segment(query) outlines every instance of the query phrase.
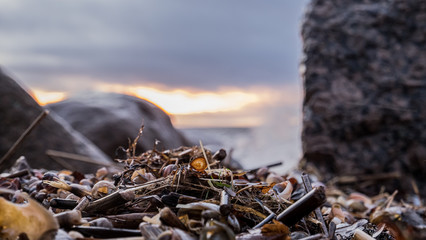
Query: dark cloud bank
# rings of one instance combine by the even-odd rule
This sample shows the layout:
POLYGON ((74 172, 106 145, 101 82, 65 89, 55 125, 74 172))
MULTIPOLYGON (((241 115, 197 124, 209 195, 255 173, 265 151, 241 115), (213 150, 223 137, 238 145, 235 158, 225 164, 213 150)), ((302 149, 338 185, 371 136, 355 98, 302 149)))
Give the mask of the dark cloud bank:
POLYGON ((236 1, 215 0, 205 1, 190 0, 146 1, 62 1, 45 0, 24 2, 16 1, 0 2, 0 55, 3 55, 1 65, 32 87, 63 91, 60 80, 64 76, 97 79, 107 82, 117 82, 125 84, 141 84, 152 82, 163 84, 172 87, 190 87, 213 90, 221 86, 247 86, 252 84, 281 85, 298 81, 297 67, 301 50, 298 31, 303 7, 307 1, 256 1, 252 0, 236 1))

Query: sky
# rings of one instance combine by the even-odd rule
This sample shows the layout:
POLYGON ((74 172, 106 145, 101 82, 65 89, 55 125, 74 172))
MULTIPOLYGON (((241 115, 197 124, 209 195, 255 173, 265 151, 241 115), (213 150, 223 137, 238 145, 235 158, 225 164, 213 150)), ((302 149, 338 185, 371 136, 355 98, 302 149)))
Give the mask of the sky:
POLYGON ((271 112, 280 111, 289 113, 282 122, 298 125, 302 89, 298 70, 302 52, 299 30, 306 1, 258 0, 142 0, 138 1, 128 0, 113 1, 109 0, 79 0, 67 1, 45 0, 34 1, 12 0, 0 0, 0 68, 16 79, 43 104, 60 100, 78 93, 90 91, 115 91, 139 96, 155 103, 171 115, 174 123, 178 127, 243 126, 259 126, 267 123, 271 112))

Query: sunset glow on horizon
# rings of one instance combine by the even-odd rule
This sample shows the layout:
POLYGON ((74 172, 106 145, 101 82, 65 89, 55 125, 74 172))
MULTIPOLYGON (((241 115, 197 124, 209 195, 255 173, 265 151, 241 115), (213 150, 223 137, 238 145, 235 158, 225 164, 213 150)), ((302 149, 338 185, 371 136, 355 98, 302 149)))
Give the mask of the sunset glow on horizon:
POLYGON ((48 91, 36 89, 32 89, 34 90, 31 90, 30 94, 38 104, 42 106, 45 105, 52 103, 58 102, 64 100, 67 96, 68 95, 64 92, 54 91, 48 91))
POLYGON ((226 112, 239 110, 249 105, 263 102, 263 94, 253 92, 242 89, 227 89, 216 91, 190 90, 186 89, 165 89, 160 86, 156 87, 134 86, 127 86, 116 84, 109 85, 105 84, 97 86, 97 90, 107 92, 115 92, 133 95, 151 102, 158 106, 168 113, 174 115, 183 115, 205 113, 226 112))
MULTIPOLYGON (((259 126, 264 122, 265 115, 259 113, 267 108, 278 104, 290 106, 298 105, 298 93, 293 86, 288 86, 284 88, 264 88, 260 87, 244 89, 240 88, 226 88, 216 91, 210 91, 190 89, 170 89, 160 86, 133 86, 118 84, 95 84, 91 90, 99 92, 113 92, 135 96, 148 101, 154 104, 170 115, 174 124, 178 127, 200 127, 225 126, 242 127, 259 126)), ((44 105, 64 100, 67 96, 72 96, 72 93, 34 89, 31 94, 40 105, 44 105)))
POLYGON ((252 93, 248 93, 240 91, 210 92, 202 92, 196 93, 178 89, 179 90, 164 91, 152 88, 142 87, 138 87, 133 90, 133 93, 138 97, 149 100, 167 111, 168 113, 181 115, 201 113, 208 113, 238 110, 250 104, 255 103, 260 101, 260 97, 252 93))
MULTIPOLYGON (((248 105, 258 103, 262 101, 260 94, 235 89, 231 90, 226 90, 214 92, 202 91, 193 91, 181 89, 162 90, 152 87, 127 86, 116 84, 110 85, 104 84, 96 87, 94 91, 113 92, 131 95, 135 96, 153 103, 161 108, 169 114, 178 115, 183 115, 203 113, 225 112, 238 110, 248 105)), ((31 94, 40 105, 44 105, 64 100, 67 96, 66 92, 39 90, 40 89, 32 89, 31 94)))

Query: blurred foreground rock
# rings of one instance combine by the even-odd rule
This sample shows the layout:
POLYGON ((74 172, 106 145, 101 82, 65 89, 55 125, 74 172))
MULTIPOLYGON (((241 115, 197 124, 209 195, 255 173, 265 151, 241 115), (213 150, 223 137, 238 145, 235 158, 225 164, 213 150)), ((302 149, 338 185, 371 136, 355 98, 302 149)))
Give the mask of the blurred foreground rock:
POLYGON ((71 126, 89 139, 110 157, 114 158, 116 154, 116 149, 121 146, 125 148, 129 147, 129 139, 133 140, 136 136, 142 123, 144 123, 144 128, 142 136, 139 140, 137 147, 139 153, 153 148, 156 139, 160 141, 159 147, 163 149, 174 148, 181 146, 190 145, 183 135, 173 127, 168 115, 158 107, 151 103, 136 97, 122 94, 110 93, 92 93, 68 99, 64 101, 48 105, 47 107, 69 122, 71 126))
MULTIPOLYGON (((80 134, 74 130, 64 121, 54 114, 52 112, 40 122, 16 150, 13 155, 0 164, 0 170, 4 170, 8 168, 22 155, 26 157, 30 165, 35 168, 58 169, 68 168, 70 166, 75 170, 83 172, 92 172, 97 169, 99 165, 66 159, 67 166, 62 165, 56 161, 53 160, 46 155, 46 150, 52 150, 81 155, 102 163, 107 164, 111 162, 105 154, 80 134)), ((6 75, 0 70, 0 141, 0 159, 4 156, 21 135, 31 124, 44 109, 37 104, 31 96, 12 79, 6 75)))
POLYGON ((304 157, 308 164, 314 163, 325 176, 331 177, 331 173, 340 176, 348 175, 357 176, 368 174, 385 177, 378 184, 359 181, 357 186, 378 188, 383 184, 390 189, 403 186, 406 191, 412 191, 411 177, 416 180, 422 194, 426 194, 426 112, 425 106, 426 100, 426 2, 409 0, 399 1, 373 1, 363 0, 341 1, 326 1, 314 0, 307 11, 302 31, 305 57, 303 63, 305 67, 304 78, 305 95, 303 110, 304 114, 302 139, 304 157), (383 173, 396 172, 402 176, 390 182, 383 173))

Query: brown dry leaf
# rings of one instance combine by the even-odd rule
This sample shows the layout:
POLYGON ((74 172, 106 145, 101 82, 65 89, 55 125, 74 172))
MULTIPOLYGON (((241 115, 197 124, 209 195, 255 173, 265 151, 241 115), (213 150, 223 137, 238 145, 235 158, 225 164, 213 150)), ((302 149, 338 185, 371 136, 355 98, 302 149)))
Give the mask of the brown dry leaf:
POLYGON ((46 234, 55 232, 59 227, 58 223, 53 215, 37 202, 29 198, 27 204, 15 204, 3 198, 0 198, 0 239, 17 239, 21 233, 25 233, 30 240, 46 239, 46 234))
POLYGON ((290 231, 288 227, 279 221, 275 220, 274 219, 272 224, 265 224, 261 229, 261 233, 266 236, 282 235, 283 239, 286 239, 283 237, 288 237, 288 236, 290 233, 290 231))

